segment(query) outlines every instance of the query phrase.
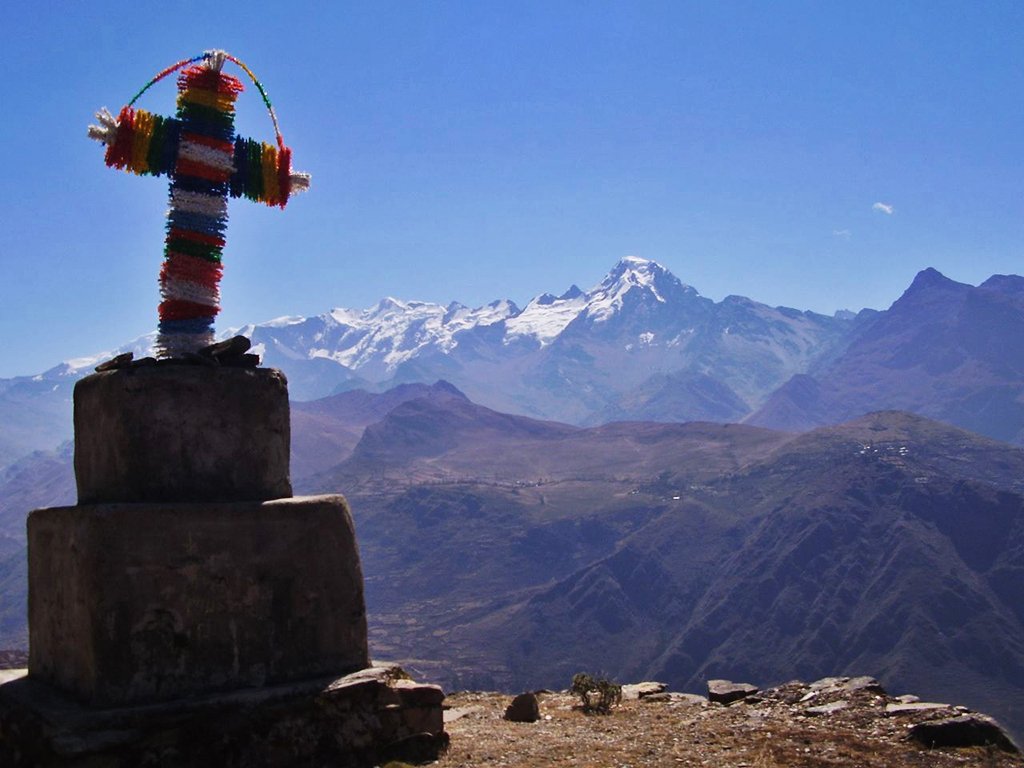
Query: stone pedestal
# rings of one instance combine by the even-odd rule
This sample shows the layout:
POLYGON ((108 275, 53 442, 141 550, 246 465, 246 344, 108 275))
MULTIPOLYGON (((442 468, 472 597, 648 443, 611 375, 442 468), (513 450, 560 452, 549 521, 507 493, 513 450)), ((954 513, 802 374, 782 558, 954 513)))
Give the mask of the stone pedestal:
POLYGON ((435 757, 444 744, 440 689, 399 680, 394 672, 369 669, 362 575, 351 515, 341 495, 290 498, 288 389, 283 374, 273 370, 177 365, 157 365, 104 372, 82 379, 75 388, 75 463, 79 506, 38 510, 29 516, 29 674, 0 685, 0 766, 279 766, 369 765, 408 748, 415 757, 435 757))

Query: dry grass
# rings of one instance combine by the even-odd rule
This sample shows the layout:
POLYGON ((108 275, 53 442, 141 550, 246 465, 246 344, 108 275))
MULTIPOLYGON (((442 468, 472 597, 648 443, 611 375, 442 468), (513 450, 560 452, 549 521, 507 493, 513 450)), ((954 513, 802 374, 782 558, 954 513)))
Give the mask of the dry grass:
POLYGON ((451 749, 437 764, 439 768, 498 766, 509 768, 638 768, 642 766, 729 766, 733 768, 793 768, 850 767, 865 768, 973 766, 1024 767, 1024 758, 985 748, 927 750, 904 738, 910 723, 905 717, 884 717, 884 697, 858 691, 856 707, 819 718, 805 715, 806 705, 778 698, 726 707, 711 703, 626 701, 607 716, 586 716, 574 707, 578 700, 567 694, 548 694, 541 697, 542 721, 531 724, 505 722, 501 716, 511 697, 487 693, 457 693, 448 698, 451 749))

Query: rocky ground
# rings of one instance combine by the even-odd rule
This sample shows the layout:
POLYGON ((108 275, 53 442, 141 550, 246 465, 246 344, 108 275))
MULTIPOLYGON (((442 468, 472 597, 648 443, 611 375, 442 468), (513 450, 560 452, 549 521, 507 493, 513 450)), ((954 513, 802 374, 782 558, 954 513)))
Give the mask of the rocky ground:
POLYGON ((949 766, 1024 766, 1024 759, 999 729, 990 729, 988 718, 957 707, 916 701, 913 696, 889 697, 872 678, 830 678, 810 684, 794 683, 755 693, 728 705, 687 694, 661 693, 635 698, 638 691, 627 686, 625 699, 606 716, 582 714, 578 698, 567 693, 539 693, 540 715, 536 722, 512 722, 502 718, 513 697, 496 693, 458 692, 446 698, 446 728, 452 738, 448 753, 434 764, 441 768, 465 768, 485 766, 528 767, 621 768, 643 766, 727 766, 732 768, 811 767, 890 768, 897 765, 942 768, 949 766), (945 730, 973 733, 973 740, 988 744, 962 747, 927 746, 946 737, 933 724, 953 722, 945 730))

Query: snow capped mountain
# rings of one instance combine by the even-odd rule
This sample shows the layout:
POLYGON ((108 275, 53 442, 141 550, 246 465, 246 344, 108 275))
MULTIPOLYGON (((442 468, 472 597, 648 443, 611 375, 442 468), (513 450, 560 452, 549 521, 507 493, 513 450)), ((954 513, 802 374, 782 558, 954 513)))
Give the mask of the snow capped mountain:
MULTIPOLYGON (((250 338, 264 365, 285 371, 294 400, 309 400, 356 388, 381 391, 397 384, 448 380, 478 403, 503 411, 580 424, 608 418, 661 418, 665 420, 740 418, 763 402, 769 393, 841 342, 854 320, 776 308, 734 296, 716 305, 655 261, 630 255, 620 260, 597 285, 585 291, 574 285, 560 295, 542 293, 522 308, 505 298, 480 307, 385 298, 368 309, 336 308, 315 317, 284 317, 223 332, 222 337, 240 334, 250 338)), ((25 393, 8 410, 27 419, 36 400, 60 400, 42 409, 40 418, 66 418, 70 437, 70 386, 101 360, 129 350, 138 358, 151 354, 153 335, 144 336, 110 352, 71 360, 43 374, 0 382, 0 393, 25 393)))
MULTIPOLYGON (((632 256, 621 259, 599 284, 584 292, 575 285, 559 296, 544 292, 522 308, 505 299, 475 308, 387 298, 367 310, 337 309, 309 319, 286 319, 243 329, 263 356, 265 364, 286 370, 296 399, 310 399, 357 386, 381 388, 397 383, 449 380, 479 403, 513 412, 580 423, 611 411, 630 415, 615 403, 622 397, 636 403, 638 389, 661 401, 684 402, 656 389, 649 379, 657 376, 658 387, 677 386, 681 379, 667 376, 681 370, 710 378, 721 398, 742 404, 740 415, 761 402, 768 392, 794 374, 805 370, 814 356, 840 337, 852 321, 765 306, 751 301, 741 309, 707 300, 655 261, 632 256), (721 358, 726 351, 760 367, 753 374, 721 358), (745 313, 726 324, 721 318, 745 313)), ((702 417, 711 415, 697 408, 692 415, 702 417)), ((650 410, 638 403, 638 413, 650 410)))
POLYGON ((514 338, 534 339, 540 346, 545 346, 559 336, 566 326, 586 310, 588 305, 587 296, 578 290, 573 294, 567 293, 560 298, 546 293, 534 299, 517 315, 507 319, 505 325, 507 337, 506 344, 514 338))
MULTIPOLYGON (((558 297, 548 292, 534 298, 522 310, 512 301, 502 299, 474 309, 455 302, 445 305, 387 297, 368 309, 336 308, 316 317, 285 317, 222 332, 222 339, 239 333, 252 339, 255 352, 270 358, 287 369, 288 361, 326 360, 359 374, 360 378, 375 381, 386 379, 404 364, 431 353, 452 354, 467 337, 488 330, 500 335, 502 346, 538 349, 548 346, 575 321, 588 324, 605 323, 643 308, 673 308, 688 302, 711 304, 656 261, 629 255, 618 262, 599 284, 585 292, 574 285, 558 297)), ((130 350, 140 357, 152 353, 153 333, 135 340, 117 350, 65 362, 68 375, 76 376, 89 371, 99 361, 130 350)), ((650 343, 653 334, 647 333, 645 343, 650 343)))
POLYGON ((618 263, 599 285, 587 294, 586 317, 595 322, 606 321, 616 316, 631 304, 656 302, 662 304, 685 301, 699 296, 696 290, 684 284, 670 272, 657 262, 633 256, 627 256, 618 263))
POLYGON ((693 288, 686 286, 657 262, 630 256, 621 260, 599 285, 585 293, 574 285, 559 297, 546 293, 534 298, 522 310, 509 300, 499 300, 474 309, 455 302, 448 305, 386 298, 365 311, 339 308, 313 318, 285 318, 237 331, 252 338, 258 352, 286 368, 289 361, 321 359, 336 363, 370 381, 382 381, 394 375, 405 364, 430 355, 457 355, 460 344, 470 346, 481 335, 498 336, 502 347, 535 350, 549 346, 574 321, 606 322, 637 304, 669 302, 699 296, 693 288))

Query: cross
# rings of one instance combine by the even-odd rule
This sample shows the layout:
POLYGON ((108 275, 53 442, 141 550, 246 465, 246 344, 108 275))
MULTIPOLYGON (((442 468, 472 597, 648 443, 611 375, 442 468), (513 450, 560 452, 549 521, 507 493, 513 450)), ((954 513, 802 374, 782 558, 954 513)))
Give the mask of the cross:
POLYGON ((107 145, 105 164, 141 175, 167 175, 170 179, 170 200, 163 263, 159 278, 161 299, 156 347, 159 357, 181 357, 213 344, 213 322, 220 309, 219 283, 222 275, 221 257, 225 242, 228 195, 284 208, 291 194, 308 189, 311 176, 291 171, 291 150, 284 145, 270 101, 260 83, 244 64, 223 51, 211 51, 181 62, 156 75, 115 118, 104 108, 96 116, 101 125, 89 127, 89 136, 107 145), (258 88, 271 115, 277 135, 277 147, 234 135, 234 103, 244 86, 240 80, 221 71, 226 59, 234 62, 247 72, 258 88), (176 118, 166 118, 131 106, 157 80, 179 69, 176 118))

